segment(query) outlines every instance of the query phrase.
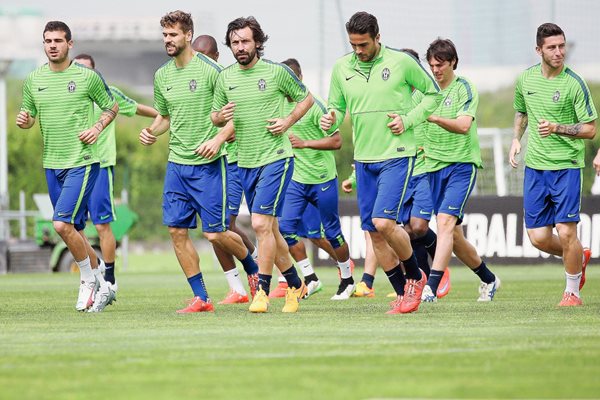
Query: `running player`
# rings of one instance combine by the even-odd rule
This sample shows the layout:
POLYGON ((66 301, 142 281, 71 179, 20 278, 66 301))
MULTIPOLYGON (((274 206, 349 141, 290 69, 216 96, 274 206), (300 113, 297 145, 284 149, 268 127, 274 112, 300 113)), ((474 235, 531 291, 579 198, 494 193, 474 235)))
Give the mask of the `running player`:
POLYGON ((585 281, 585 269, 592 253, 588 248, 584 250, 577 236, 577 224, 580 219, 581 189, 585 147, 583 139, 593 139, 596 132, 597 112, 587 85, 583 79, 564 63, 567 49, 565 34, 557 24, 545 23, 538 27, 536 37, 536 51, 541 58, 541 62, 523 72, 518 79, 515 91, 514 107, 516 111, 514 127, 514 136, 509 155, 510 164, 516 169, 518 163, 515 157, 521 150, 520 139, 529 126, 528 148, 525 163, 524 192, 524 209, 527 232, 532 244, 542 251, 562 257, 566 276, 566 287, 559 306, 581 306, 582 302, 579 292, 585 281), (559 234, 553 234, 553 225, 559 234))
POLYGON ((286 66, 262 59, 264 45, 268 38, 262 30, 259 23, 252 17, 241 17, 229 23, 225 39, 237 62, 221 72, 215 90, 212 118, 214 125, 222 126, 233 119, 238 147, 238 166, 247 201, 252 213, 252 224, 257 236, 259 251, 259 289, 250 307, 250 312, 267 312, 273 264, 277 265, 289 284, 284 312, 297 312, 299 299, 305 295, 307 290, 292 264, 287 245, 280 233, 277 218, 281 213, 286 190, 293 172, 293 155, 291 143, 285 132, 305 114, 314 102, 308 90, 286 66), (297 103, 289 115, 283 114, 281 108, 286 95, 297 103))
POLYGON ((43 139, 43 163, 51 201, 54 208, 53 227, 67 245, 80 270, 80 286, 76 309, 80 311, 91 310, 100 311, 113 300, 114 293, 105 282, 98 268, 97 258, 84 233, 88 210, 87 205, 99 171, 99 158, 94 144, 104 129, 114 120, 119 107, 99 73, 71 61, 69 51, 73 46, 71 31, 65 23, 58 21, 49 21, 43 31, 44 49, 49 62, 29 74, 23 86, 23 103, 16 120, 16 125, 23 129, 32 128, 38 115, 43 139), (91 127, 94 102, 103 112, 91 127))
POLYGON ((226 209, 226 163, 220 148, 233 131, 231 124, 218 134, 210 119, 210 110, 213 99, 213 92, 220 68, 214 61, 192 49, 193 22, 190 14, 179 10, 167 14, 160 20, 166 52, 172 59, 156 71, 154 82, 154 93, 155 107, 159 113, 150 127, 140 132, 140 142, 145 145, 152 145, 158 136, 170 129, 169 154, 163 196, 163 224, 168 226, 176 255, 183 271, 195 295, 189 305, 176 312, 185 313, 213 311, 214 307, 208 296, 200 270, 198 254, 189 236, 188 230, 197 228, 196 213, 201 216, 203 235, 211 242, 231 253, 245 265, 256 265, 253 259, 238 234, 227 230, 228 220, 226 209))
POLYGON ((332 113, 322 116, 321 127, 328 132, 334 132, 341 123, 347 109, 350 114, 354 130, 353 135, 359 206, 363 229, 370 232, 375 253, 398 296, 391 313, 406 313, 418 310, 426 277, 419 268, 407 233, 396 222, 413 166, 416 152, 413 128, 428 117, 440 101, 439 90, 435 82, 412 56, 381 44, 377 18, 365 12, 358 12, 345 24, 353 52, 339 59, 333 68, 329 98, 329 108, 332 113), (412 87, 424 93, 424 99, 414 108, 411 96, 412 87), (406 280, 402 270, 403 264, 406 274, 406 280))

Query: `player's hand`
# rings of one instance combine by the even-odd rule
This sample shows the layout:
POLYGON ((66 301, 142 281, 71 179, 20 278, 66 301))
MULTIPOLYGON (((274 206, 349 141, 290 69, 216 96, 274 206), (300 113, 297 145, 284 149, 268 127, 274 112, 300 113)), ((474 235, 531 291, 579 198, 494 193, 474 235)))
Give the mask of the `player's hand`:
POLYGON ((79 133, 79 140, 87 144, 92 144, 96 142, 99 136, 101 131, 97 128, 93 127, 91 128, 83 131, 79 133))
POLYGON ((600 176, 600 151, 598 151, 593 161, 593 166, 595 170, 597 175, 600 176))
POLYGON ((519 163, 517 159, 516 160, 516 155, 520 154, 521 150, 521 145, 519 140, 515 138, 516 139, 513 139, 509 153, 509 161, 510 165, 514 168, 517 168, 519 163))
POLYGON ((321 118, 320 122, 320 126, 322 130, 327 131, 336 123, 336 115, 334 111, 333 110, 328 114, 324 114, 321 118))
POLYGON ((213 138, 201 144, 194 152, 198 155, 205 158, 210 159, 214 157, 219 151, 221 147, 217 139, 213 138))
POLYGON ((556 125, 549 122, 550 121, 544 120, 543 119, 539 121, 538 128, 538 132, 541 137, 544 138, 548 136, 554 132, 554 125, 556 125))
POLYGON ((139 140, 142 145, 149 146, 153 144, 157 141, 157 137, 152 134, 152 132, 151 128, 146 128, 141 131, 139 136, 139 140))
POLYGON ((219 115, 220 113, 220 118, 225 122, 227 122, 233 119, 235 108, 235 104, 231 102, 229 102, 220 110, 219 115))
POLYGON ((286 119, 280 118, 272 118, 274 119, 269 119, 266 121, 270 124, 266 126, 266 129, 274 135, 280 135, 286 132, 289 128, 289 124, 286 119))
POLYGON ((353 190, 352 186, 352 182, 348 179, 347 179, 342 182, 342 190, 346 193, 351 193, 353 190))
POLYGON ((289 138, 292 145, 292 148, 301 149, 305 148, 305 142, 296 136, 292 134, 289 134, 289 138))
POLYGON ((402 134, 405 130, 404 125, 402 119, 398 114, 394 113, 389 113, 391 114, 386 115, 393 120, 389 123, 387 125, 391 130, 393 134, 398 135, 402 134))
POLYGON ((16 125, 23 129, 25 129, 29 127, 30 116, 28 111, 24 111, 22 110, 17 114, 16 121, 16 125))

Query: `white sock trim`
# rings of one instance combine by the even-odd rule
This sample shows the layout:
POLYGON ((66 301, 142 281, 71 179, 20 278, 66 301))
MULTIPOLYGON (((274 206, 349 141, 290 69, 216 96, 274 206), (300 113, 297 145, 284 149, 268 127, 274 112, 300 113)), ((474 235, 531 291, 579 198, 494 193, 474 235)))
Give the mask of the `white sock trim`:
POLYGON ((247 295, 246 291, 241 281, 237 268, 224 272, 226 278, 229 285, 230 289, 242 295, 247 295))
POLYGON ((296 263, 298 267, 299 267, 304 278, 305 277, 315 273, 310 261, 308 258, 304 258, 306 259, 301 260, 296 263))
POLYGON ((352 275, 350 265, 350 259, 349 259, 344 262, 339 262, 338 260, 338 266, 340 270, 341 278, 344 279, 352 277, 352 275))
POLYGON ((573 275, 565 272, 566 280, 566 286, 565 291, 568 292, 572 293, 578 297, 580 296, 579 290, 579 286, 582 274, 582 273, 575 274, 573 275))
POLYGON ((91 265, 89 257, 84 258, 86 259, 79 261, 75 261, 78 266, 80 270, 80 277, 82 281, 84 281, 89 282, 94 280, 94 273, 92 272, 91 265))

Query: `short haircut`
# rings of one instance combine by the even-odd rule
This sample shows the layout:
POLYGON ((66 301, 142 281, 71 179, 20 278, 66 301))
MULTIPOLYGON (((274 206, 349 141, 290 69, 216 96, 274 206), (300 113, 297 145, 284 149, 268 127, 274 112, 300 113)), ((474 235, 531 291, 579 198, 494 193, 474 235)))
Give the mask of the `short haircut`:
POLYGON ((160 23, 161 27, 165 28, 166 27, 173 28, 178 24, 183 32, 186 33, 191 31, 193 35, 194 28, 191 14, 180 10, 176 10, 168 13, 161 18, 160 23))
POLYGON ((46 25, 43 32, 43 35, 47 32, 61 31, 65 33, 65 37, 67 41, 71 41, 72 37, 71 31, 67 24, 61 21, 49 21, 46 25))
POLYGON ((257 44, 257 52, 259 57, 263 56, 264 50, 264 45, 269 37, 263 31, 259 23, 252 15, 248 17, 241 17, 231 21, 228 25, 225 39, 225 43, 227 47, 231 48, 231 41, 230 37, 233 31, 239 30, 248 27, 250 28, 253 34, 253 39, 257 44))
POLYGON ((544 40, 548 37, 562 35, 566 39, 564 32, 559 26, 553 23, 544 23, 537 28, 536 39, 536 44, 538 47, 542 47, 544 40))
POLYGON ((457 67, 459 59, 454 43, 449 39, 443 39, 438 37, 438 39, 434 40, 430 45, 427 51, 426 56, 428 63, 431 58, 433 58, 438 61, 443 62, 449 62, 456 61, 453 67, 454 71, 457 67))
POLYGON ((216 41, 215 38, 209 35, 200 35, 193 40, 192 46, 194 49, 198 48, 202 44, 206 44, 206 47, 208 47, 208 52, 213 54, 218 52, 218 46, 216 41))
POLYGON ((297 59, 293 58, 289 58, 281 62, 286 65, 295 73, 299 79, 302 74, 301 67, 297 59))
POLYGON ((371 14, 362 11, 354 14, 346 24, 346 30, 348 34, 368 34, 374 39, 379 33, 379 28, 377 18, 371 14))
POLYGON ((415 58, 417 60, 419 60, 419 55, 414 49, 408 48, 402 48, 401 51, 402 51, 409 54, 415 58))
POLYGON ((87 60, 91 63, 92 69, 95 69, 95 62, 92 56, 88 54, 79 54, 73 58, 74 60, 79 59, 87 60))

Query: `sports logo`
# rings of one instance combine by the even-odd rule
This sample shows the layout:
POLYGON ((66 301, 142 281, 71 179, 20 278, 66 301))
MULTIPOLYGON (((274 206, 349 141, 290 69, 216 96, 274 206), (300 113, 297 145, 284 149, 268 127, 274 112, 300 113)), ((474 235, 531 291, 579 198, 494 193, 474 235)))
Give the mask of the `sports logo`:
POLYGON ((70 81, 67 86, 68 90, 69 93, 73 93, 76 89, 76 83, 74 81, 70 81))
POLYGON ((197 88, 197 84, 196 80, 192 79, 189 83, 189 88, 191 92, 195 92, 197 88))
POLYGON ((554 96, 552 98, 553 102, 557 103, 559 101, 560 97, 560 92, 557 90, 554 94, 554 96))
POLYGON ((259 79, 258 83, 258 87, 259 91, 265 91, 266 89, 266 81, 263 79, 259 79))
POLYGON ((389 69, 387 67, 383 69, 382 74, 382 78, 385 82, 386 81, 389 79, 391 73, 389 69))
POLYGON ((444 104, 444 106, 448 107, 452 105, 452 101, 451 97, 446 97, 443 104, 444 104))

